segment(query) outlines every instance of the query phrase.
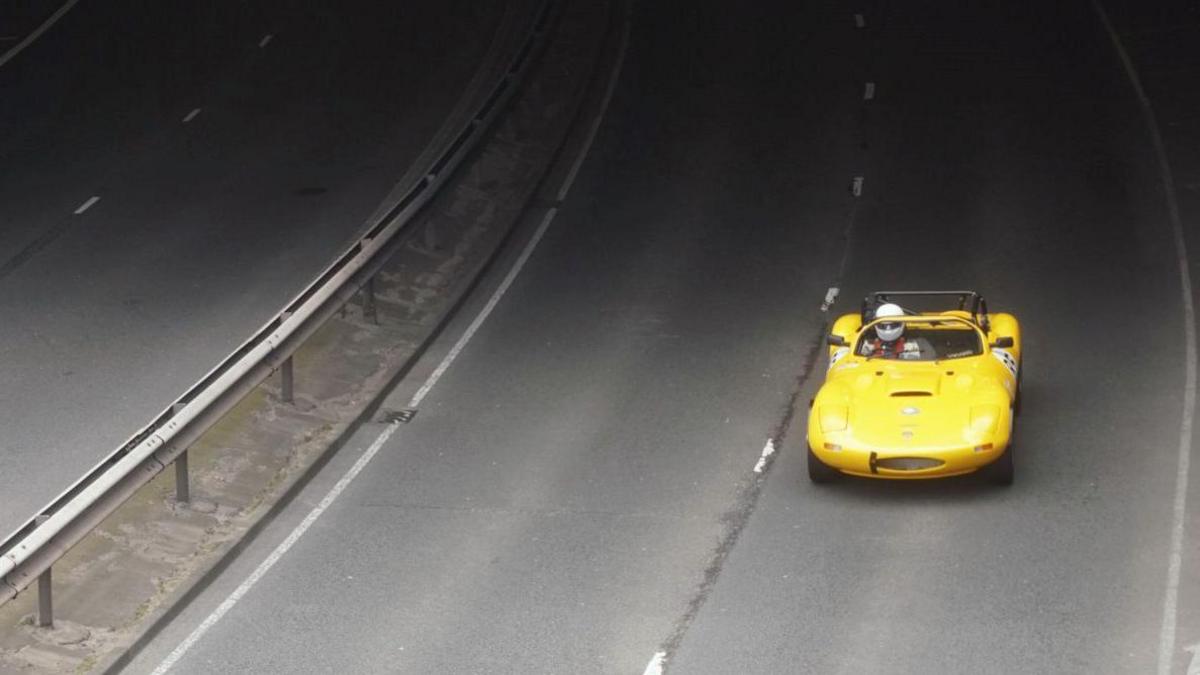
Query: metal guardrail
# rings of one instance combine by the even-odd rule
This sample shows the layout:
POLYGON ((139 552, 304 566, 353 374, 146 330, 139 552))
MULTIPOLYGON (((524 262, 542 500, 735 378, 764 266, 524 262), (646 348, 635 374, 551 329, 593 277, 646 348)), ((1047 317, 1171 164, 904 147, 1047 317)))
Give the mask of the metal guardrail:
POLYGON ((555 0, 543 0, 525 40, 488 96, 450 143, 431 161, 422 178, 375 224, 266 324, 149 423, 0 543, 0 606, 39 579, 39 625, 51 624, 50 575, 52 565, 130 496, 171 464, 176 465, 178 501, 187 501, 187 448, 252 390, 277 370, 281 371, 283 400, 291 399, 292 377, 291 357, 298 347, 360 290, 366 292, 365 309, 373 306, 373 277, 393 243, 479 141, 507 103, 530 66, 532 53, 543 43, 555 0))

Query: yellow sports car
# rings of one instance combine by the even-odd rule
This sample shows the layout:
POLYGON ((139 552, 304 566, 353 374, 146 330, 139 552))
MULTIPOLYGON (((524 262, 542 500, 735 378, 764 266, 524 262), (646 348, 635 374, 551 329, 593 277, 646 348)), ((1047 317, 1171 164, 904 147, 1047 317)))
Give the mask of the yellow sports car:
POLYGON ((825 483, 843 474, 876 478, 915 479, 943 477, 984 471, 993 483, 1010 485, 1014 474, 1012 439, 1013 421, 1020 408, 1021 340, 1018 320, 1009 313, 989 314, 985 300, 974 291, 875 292, 864 299, 861 312, 838 317, 828 337, 829 366, 825 382, 811 403, 808 425, 808 468, 811 481, 825 483), (953 308, 940 311, 915 311, 909 306, 945 303, 953 308))

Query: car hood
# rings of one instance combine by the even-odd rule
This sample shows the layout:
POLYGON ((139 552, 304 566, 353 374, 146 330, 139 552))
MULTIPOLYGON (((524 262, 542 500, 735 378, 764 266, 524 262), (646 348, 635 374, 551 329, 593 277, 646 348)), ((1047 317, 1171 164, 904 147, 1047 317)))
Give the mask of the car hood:
POLYGON ((1005 419, 1007 411, 1007 396, 1000 384, 991 378, 982 377, 972 368, 948 368, 931 364, 879 364, 868 362, 854 372, 838 376, 826 386, 833 390, 823 397, 820 405, 846 405, 848 431, 858 442, 881 447, 960 447, 965 443, 983 442, 1005 419))

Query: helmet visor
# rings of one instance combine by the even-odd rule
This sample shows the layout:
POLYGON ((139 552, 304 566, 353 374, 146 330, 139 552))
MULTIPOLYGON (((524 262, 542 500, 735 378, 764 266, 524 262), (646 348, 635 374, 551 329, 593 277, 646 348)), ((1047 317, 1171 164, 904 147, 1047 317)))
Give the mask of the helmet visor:
POLYGON ((875 325, 876 333, 879 339, 889 342, 894 341, 900 338, 904 331, 904 323, 897 321, 883 321, 875 325))

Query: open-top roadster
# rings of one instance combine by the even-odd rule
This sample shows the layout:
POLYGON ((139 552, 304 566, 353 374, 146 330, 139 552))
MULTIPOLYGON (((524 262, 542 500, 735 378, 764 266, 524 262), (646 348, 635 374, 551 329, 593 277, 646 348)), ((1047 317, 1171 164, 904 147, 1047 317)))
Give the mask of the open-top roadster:
POLYGON ((1015 416, 1020 410, 1021 338, 1018 320, 1009 313, 990 314, 983 298, 974 291, 883 292, 875 292, 864 299, 861 311, 837 318, 828 337, 829 366, 825 382, 812 402, 808 424, 808 471, 813 482, 827 482, 843 474, 877 478, 913 479, 942 477, 984 471, 994 483, 1008 485, 1014 478, 1012 431, 1015 416), (949 309, 919 312, 908 307, 934 302, 950 305, 949 309))

